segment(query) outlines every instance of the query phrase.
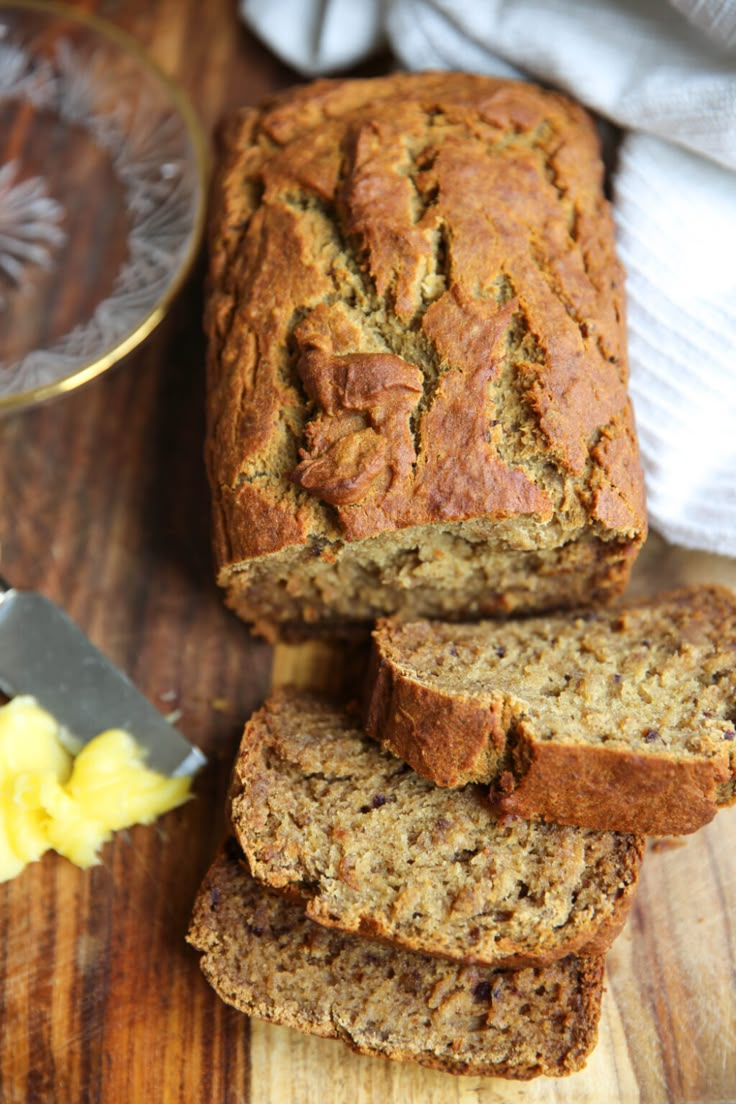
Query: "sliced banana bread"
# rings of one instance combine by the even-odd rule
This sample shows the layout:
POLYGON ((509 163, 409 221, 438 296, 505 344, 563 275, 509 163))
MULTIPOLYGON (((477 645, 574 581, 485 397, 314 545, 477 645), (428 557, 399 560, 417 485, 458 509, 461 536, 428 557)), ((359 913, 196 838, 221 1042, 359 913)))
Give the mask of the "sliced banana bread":
POLYGON ((580 1069, 596 1042, 603 978, 603 959, 570 957, 549 967, 512 971, 496 971, 411 953, 327 929, 308 920, 300 906, 252 881, 232 846, 220 855, 204 880, 196 901, 187 940, 203 954, 200 963, 204 976, 223 1000, 246 1013, 319 1036, 340 1039, 361 1053, 412 1061, 453 1073, 526 1079, 542 1074, 560 1076, 580 1069))
POLYGON ((273 698, 248 722, 234 769, 230 795, 230 822, 256 879, 302 900, 308 916, 324 925, 393 942, 411 950, 489 965, 543 964, 573 953, 598 953, 608 947, 623 923, 636 886, 643 841, 638 837, 522 821, 500 822, 481 787, 469 786, 459 792, 438 788, 378 747, 340 707, 305 694, 283 692, 273 698))
POLYGON ((712 818, 719 807, 736 800, 736 596, 725 587, 693 586, 619 609, 463 625, 423 621, 403 624, 386 621, 376 627, 366 715, 367 731, 421 774, 443 786, 461 786, 471 781, 493 784, 501 811, 527 817, 539 816, 558 823, 660 835, 692 832, 712 818))

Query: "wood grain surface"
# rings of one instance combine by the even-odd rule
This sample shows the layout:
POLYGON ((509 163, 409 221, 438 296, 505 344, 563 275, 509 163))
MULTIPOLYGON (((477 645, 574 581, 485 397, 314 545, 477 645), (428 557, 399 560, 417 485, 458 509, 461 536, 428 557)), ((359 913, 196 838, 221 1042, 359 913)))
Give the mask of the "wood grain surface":
MULTIPOLYGON (((0 889, 0 1101, 4 1104, 195 1102, 199 1104, 266 1104, 512 1102, 621 1102, 625 1104, 723 1104, 736 1100, 736 812, 723 814, 697 836, 650 850, 631 920, 610 955, 600 1042, 585 1071, 570 1078, 525 1084, 458 1078, 353 1055, 342 1046, 249 1020, 222 1004, 204 982, 184 936, 194 895, 223 830, 223 806, 229 768, 245 717, 262 700, 271 681, 328 685, 344 672, 343 658, 324 645, 271 651, 225 611, 211 579, 208 502, 202 464, 203 408, 203 343, 200 331, 202 268, 200 264, 164 325, 128 362, 76 394, 0 421, 0 570, 18 586, 39 589, 60 603, 163 711, 181 710, 180 728, 210 757, 191 802, 150 827, 119 834, 104 850, 101 864, 85 873, 51 854, 0 889)), ((84 4, 138 36, 165 70, 183 81, 209 130, 226 109, 290 83, 296 78, 250 38, 237 21, 234 2, 182 0, 107 2, 84 4)), ((682 580, 717 579, 736 585, 736 563, 668 548, 652 537, 637 570, 634 589, 655 590, 682 580)))

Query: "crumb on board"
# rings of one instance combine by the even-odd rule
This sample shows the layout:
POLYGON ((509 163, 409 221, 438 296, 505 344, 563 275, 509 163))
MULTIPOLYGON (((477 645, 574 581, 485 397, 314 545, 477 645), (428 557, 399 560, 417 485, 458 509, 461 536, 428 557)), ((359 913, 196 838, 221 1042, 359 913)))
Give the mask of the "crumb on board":
POLYGON ((665 837, 652 840, 649 845, 649 849, 653 852, 664 852, 685 847, 687 841, 681 838, 665 837))

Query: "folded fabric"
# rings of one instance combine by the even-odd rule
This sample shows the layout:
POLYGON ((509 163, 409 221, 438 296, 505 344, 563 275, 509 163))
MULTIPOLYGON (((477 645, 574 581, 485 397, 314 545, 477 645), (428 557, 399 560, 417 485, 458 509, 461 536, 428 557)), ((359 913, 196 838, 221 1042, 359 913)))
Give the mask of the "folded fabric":
POLYGON ((629 347, 632 372, 631 385, 647 479, 648 510, 651 523, 674 543, 736 556, 736 262, 736 174, 647 134, 631 133, 623 141, 615 183, 615 208, 620 254, 627 272, 629 347))
POLYGON ((537 79, 563 89, 625 130, 612 179, 620 251, 628 274, 631 381, 646 474, 650 523, 671 541, 736 557, 736 264, 736 0, 594 0, 361 0, 241 0, 241 11, 253 29, 292 66, 311 76, 353 66, 386 40, 401 63, 410 69, 449 68, 537 79))

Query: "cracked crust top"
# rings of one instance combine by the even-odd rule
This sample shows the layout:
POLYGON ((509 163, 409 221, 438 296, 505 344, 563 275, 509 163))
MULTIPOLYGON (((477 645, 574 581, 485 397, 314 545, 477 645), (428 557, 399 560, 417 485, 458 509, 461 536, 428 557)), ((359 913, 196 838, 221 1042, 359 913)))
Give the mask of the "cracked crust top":
POLYGON ((600 538, 640 541, 645 529, 642 481, 627 387, 622 272, 614 253, 612 221, 601 188, 602 171, 594 127, 583 109, 559 95, 525 84, 452 73, 427 73, 354 81, 322 81, 286 93, 232 118, 224 136, 224 154, 215 188, 210 241, 208 462, 215 502, 216 552, 220 569, 325 535, 350 542, 405 527, 478 518, 555 520, 572 538, 587 526, 600 538))

